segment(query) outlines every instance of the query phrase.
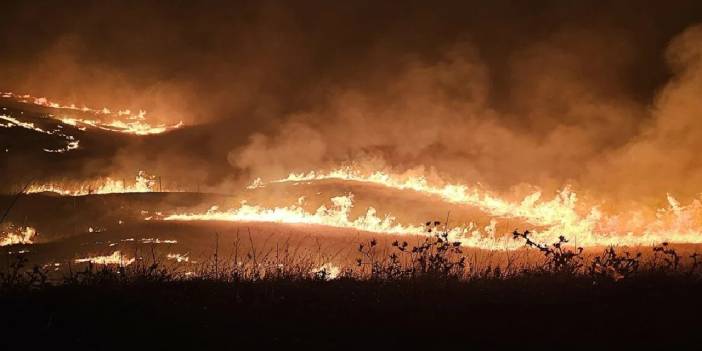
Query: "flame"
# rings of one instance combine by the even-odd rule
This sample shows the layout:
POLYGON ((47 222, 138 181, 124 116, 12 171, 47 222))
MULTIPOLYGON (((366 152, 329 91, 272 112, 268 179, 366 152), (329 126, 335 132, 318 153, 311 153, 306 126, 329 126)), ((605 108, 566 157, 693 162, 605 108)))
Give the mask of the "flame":
POLYGON ((123 257, 121 251, 114 251, 111 255, 101 256, 95 256, 77 259, 74 261, 77 263, 86 263, 90 262, 94 264, 111 265, 119 265, 126 266, 131 264, 135 262, 135 258, 127 259, 123 257))
POLYGON ((159 124, 153 126, 146 122, 146 112, 141 109, 138 113, 134 113, 128 109, 115 111, 105 107, 101 109, 96 109, 83 105, 79 107, 75 104, 65 105, 51 101, 43 97, 35 97, 28 94, 17 94, 10 92, 0 93, 0 97, 11 99, 23 103, 29 103, 54 109, 75 111, 82 113, 90 113, 104 118, 108 116, 112 118, 110 122, 94 119, 83 119, 72 117, 63 117, 57 118, 62 122, 69 125, 75 126, 82 130, 86 130, 87 126, 109 131, 137 135, 145 135, 158 134, 175 129, 179 128, 183 125, 182 121, 172 125, 159 124))
POLYGON ((141 110, 138 115, 128 117, 128 121, 117 120, 113 120, 110 122, 102 122, 97 120, 73 118, 69 117, 62 117, 58 119, 64 123, 81 128, 82 130, 86 130, 86 126, 94 127, 104 130, 129 134, 140 135, 144 135, 159 134, 171 130, 179 128, 183 125, 182 121, 172 125, 159 125, 153 126, 145 122, 145 112, 141 110))
POLYGON ((337 278, 341 272, 341 269, 337 266, 331 263, 325 263, 325 264, 312 270, 312 273, 323 275, 326 280, 332 280, 337 278))
POLYGON ((80 196, 92 194, 127 193, 138 193, 153 192, 157 181, 152 177, 148 175, 143 171, 139 171, 135 179, 134 184, 127 184, 123 181, 119 180, 115 180, 108 177, 96 184, 84 184, 69 188, 64 185, 56 183, 54 184, 33 184, 25 191, 29 193, 53 192, 65 196, 80 196))
POLYGON ((190 260, 188 254, 169 253, 168 255, 167 253, 167 259, 172 260, 174 260, 179 263, 185 262, 189 262, 190 260))
MULTIPOLYGON (((596 206, 578 210, 577 205, 577 194, 568 187, 560 190, 552 200, 542 201, 542 193, 537 191, 525 197, 522 201, 516 202, 509 201, 479 187, 472 187, 460 184, 432 185, 424 176, 403 176, 377 171, 370 174, 364 174, 349 167, 345 167, 326 172, 291 173, 286 178, 273 181, 274 183, 295 182, 309 182, 323 180, 336 180, 351 181, 374 184, 400 190, 412 190, 426 195, 437 196, 449 203, 473 206, 497 219, 506 218, 520 218, 532 225, 546 229, 534 233, 537 239, 547 242, 556 241, 559 235, 565 235, 581 246, 620 245, 649 245, 662 242, 691 243, 702 243, 702 204, 698 199, 686 206, 681 205, 672 195, 668 195, 669 208, 657 209, 655 218, 646 220, 638 213, 623 213, 612 215, 606 215, 596 206), (639 229, 635 233, 632 228, 639 229)), ((261 187, 265 183, 258 181, 256 187, 261 187)))
POLYGON ((187 214, 172 214, 164 217, 163 220, 175 220, 182 221, 207 220, 245 222, 264 222, 320 225, 341 228, 352 228, 372 232, 395 233, 420 233, 425 229, 420 226, 403 226, 395 223, 395 218, 391 216, 377 217, 375 208, 369 207, 365 215, 354 219, 349 218, 350 212, 353 206, 353 193, 346 196, 331 197, 332 207, 322 205, 313 213, 308 212, 298 205, 293 205, 286 207, 265 208, 243 202, 239 208, 221 212, 218 207, 214 206, 204 213, 197 214, 193 213, 187 214))
POLYGON ((31 227, 24 227, 16 231, 8 232, 3 234, 3 236, 0 240, 0 246, 5 246, 19 244, 33 244, 33 238, 36 234, 36 230, 31 227))
POLYGON ((265 185, 261 178, 255 178, 246 188, 250 190, 254 190, 256 189, 265 187, 265 185))
POLYGON ((147 244, 176 244, 179 242, 176 240, 169 239, 149 238, 143 238, 142 237, 141 242, 147 244))
MULTIPOLYGON (((221 221, 244 222, 262 222, 317 225, 378 233, 427 235, 426 227, 422 224, 412 225, 404 225, 396 222, 396 218, 389 214, 379 217, 375 208, 369 207, 364 214, 354 219, 350 215, 353 204, 353 194, 330 198, 331 206, 322 205, 315 212, 307 212, 298 204, 285 207, 267 208, 242 202, 240 208, 222 211, 215 205, 204 213, 180 213, 168 215, 161 219, 169 221, 221 221)), ((495 249, 502 248, 516 249, 520 246, 517 242, 511 241, 505 236, 496 236, 494 231, 495 221, 481 230, 473 222, 466 226, 454 228, 449 231, 449 238, 461 242, 467 246, 495 249)))
POLYGON ((74 136, 63 133, 60 129, 48 130, 43 129, 34 125, 34 123, 27 122, 23 122, 13 117, 5 115, 0 115, 0 120, 8 121, 5 123, 0 123, 0 127, 7 128, 19 127, 48 135, 53 135, 63 137, 67 144, 64 148, 54 149, 48 149, 44 148, 42 151, 54 153, 62 153, 77 149, 79 146, 79 140, 76 140, 74 136))
MULTIPOLYGON (((338 180, 351 181, 374 184, 399 190, 411 190, 428 195, 437 196, 450 203, 475 206, 488 213, 495 216, 501 216, 527 218, 535 225, 549 225, 558 221, 564 214, 563 209, 572 210, 576 202, 576 194, 566 188, 560 192, 556 198, 549 202, 536 204, 541 196, 541 192, 535 192, 528 196, 520 203, 509 202, 479 188, 456 184, 449 184, 442 186, 431 186, 424 176, 412 176, 404 177, 377 171, 369 175, 364 175, 350 168, 340 168, 326 173, 313 171, 306 173, 292 173, 286 178, 273 181, 273 183, 316 181, 323 180, 338 180)), ((569 218, 573 217, 572 211, 566 211, 569 218)), ((259 187, 264 183, 259 182, 259 187)))

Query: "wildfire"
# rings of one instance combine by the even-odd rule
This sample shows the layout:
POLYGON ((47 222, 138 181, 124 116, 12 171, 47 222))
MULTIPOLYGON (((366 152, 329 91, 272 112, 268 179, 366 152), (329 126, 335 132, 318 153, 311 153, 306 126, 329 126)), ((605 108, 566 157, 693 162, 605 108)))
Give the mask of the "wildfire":
POLYGON ((511 202, 480 188, 460 184, 432 185, 423 176, 410 176, 404 177, 377 171, 367 175, 349 168, 340 168, 329 172, 291 173, 287 178, 276 180, 275 183, 292 182, 307 182, 323 180, 339 180, 369 183, 400 190, 412 190, 426 195, 437 196, 450 203, 467 205, 476 207, 495 218, 521 218, 533 225, 547 228, 540 233, 534 233, 538 238, 547 242, 554 241, 561 235, 566 235, 576 240, 579 246, 620 245, 648 245, 661 242, 702 243, 702 204, 698 199, 688 206, 683 206, 669 194, 668 197, 669 208, 659 209, 655 218, 650 220, 645 220, 638 214, 620 214, 609 216, 603 214, 597 206, 578 211, 577 206, 577 195, 568 187, 563 189, 550 201, 541 201, 542 193, 538 191, 526 196, 521 202, 511 202), (634 233, 630 228, 639 228, 638 233, 634 233))
POLYGON ((566 188, 559 192, 555 198, 546 202, 537 202, 542 196, 541 192, 535 192, 528 196, 518 203, 508 201, 479 188, 456 184, 449 184, 442 186, 432 186, 424 176, 414 176, 402 177, 378 171, 368 175, 364 175, 350 168, 341 168, 326 173, 313 171, 299 174, 292 173, 286 178, 274 181, 274 183, 328 180, 339 180, 369 183, 399 190, 412 190, 426 195, 437 196, 450 203, 474 206, 494 217, 519 218, 525 219, 531 224, 541 226, 559 226, 565 232, 580 232, 588 225, 582 221, 587 218, 581 218, 574 209, 578 198, 575 193, 566 188))
POLYGON ((102 118, 96 119, 84 119, 72 117, 60 117, 59 120, 66 124, 74 126, 84 130, 88 127, 92 127, 114 132, 138 135, 145 135, 158 134, 175 129, 179 128, 183 125, 182 121, 172 125, 158 124, 160 125, 152 125, 146 122, 146 112, 140 110, 137 114, 127 109, 115 111, 107 108, 97 109, 83 105, 79 107, 75 104, 65 105, 55 102, 43 97, 35 97, 28 94, 17 94, 10 92, 0 93, 0 97, 11 99, 23 103, 28 103, 54 109, 74 111, 76 112, 93 114, 102 118), (111 121, 104 121, 105 117, 109 117, 111 121))
POLYGON ((214 206, 204 213, 198 214, 174 214, 166 216, 163 220, 177 220, 181 221, 196 220, 210 220, 244 222, 264 222, 321 225, 342 228, 352 228, 372 232, 397 233, 417 233, 422 231, 423 227, 403 226, 395 223, 395 218, 388 216, 381 218, 377 217, 375 208, 369 208, 365 215, 353 220, 349 218, 350 211, 353 206, 353 195, 339 196, 331 199, 332 207, 322 205, 313 213, 308 212, 298 205, 293 205, 286 207, 265 208, 243 202, 239 208, 221 212, 218 207, 214 206))
POLYGON ((74 136, 63 133, 60 128, 52 130, 46 130, 36 126, 32 123, 28 122, 23 122, 13 117, 5 115, 0 115, 0 120, 7 121, 4 123, 0 123, 0 127, 5 128, 9 128, 18 127, 30 130, 47 135, 53 135, 61 137, 66 140, 66 145, 64 148, 54 149, 48 149, 44 148, 43 151, 53 153, 62 153, 77 149, 79 146, 79 140, 76 140, 74 136))
POLYGON ((36 234, 36 230, 31 227, 24 227, 17 230, 4 233, 2 238, 0 238, 0 246, 4 246, 20 244, 33 244, 33 238, 36 234))
MULTIPOLYGON (((497 224, 504 219, 520 219, 536 228, 531 228, 535 239, 544 242, 554 242, 563 234, 578 246, 629 245, 650 245, 663 242, 686 243, 702 243, 702 202, 695 200, 689 205, 682 205, 672 196, 668 196, 669 207, 657 210, 654 218, 645 218, 639 213, 604 214, 597 206, 587 207, 577 203, 577 193, 566 187, 549 200, 542 200, 541 192, 535 192, 518 201, 510 201, 481 188, 458 184, 433 185, 422 176, 404 176, 380 172, 365 175, 347 168, 326 172, 312 172, 301 174, 292 174, 273 183, 300 182, 310 182, 333 179, 374 184, 395 189, 413 191, 430 196, 436 196, 449 203, 478 208, 492 218, 489 225, 481 226, 472 222, 450 230, 450 237, 466 246, 490 249, 517 249, 521 244, 512 240, 509 232, 497 232, 497 224)), ((164 216, 159 213, 144 219, 159 219, 173 221, 208 221, 263 222, 316 225, 379 233, 423 235, 426 229, 421 223, 400 223, 390 214, 379 215, 375 208, 369 207, 364 214, 352 219, 351 211, 354 204, 353 193, 330 198, 331 205, 322 205, 313 212, 303 209, 304 197, 298 199, 297 203, 287 206, 269 208, 244 202, 236 209, 222 210, 215 206, 203 213, 172 213, 164 216)), ((148 192, 154 191, 155 179, 140 171, 133 186, 108 178, 97 186, 85 185, 69 188, 54 184, 30 186, 28 193, 49 191, 72 196, 93 194, 148 192)), ((248 189, 265 188, 265 183, 257 178, 248 189)))
MULTIPOLYGON (((628 246, 649 245, 663 242, 686 243, 702 243, 702 202, 696 200, 684 207, 673 196, 668 195, 668 208, 658 209, 654 218, 644 219, 640 213, 624 213, 605 215, 595 206, 582 210, 577 208, 577 194, 568 188, 562 190, 551 200, 541 201, 542 192, 534 192, 519 202, 511 202, 479 188, 453 184, 438 186, 431 185, 424 177, 401 177, 380 172, 365 176, 349 169, 340 169, 326 173, 292 174, 275 182, 296 182, 332 179, 370 183, 401 190, 410 190, 441 198, 450 203, 467 205, 479 208, 492 218, 490 225, 480 228, 473 223, 450 231, 451 239, 461 241, 462 245, 490 249, 500 248, 507 249, 519 248, 519 244, 509 240, 509 233, 496 233, 497 220, 508 218, 519 218, 541 229, 532 231, 535 239, 544 242, 556 242, 560 235, 566 235, 574 244, 585 247, 592 246, 624 245, 628 246)), ((237 209, 221 212, 216 206, 202 214, 175 214, 167 216, 165 220, 217 220, 247 222, 301 223, 354 229, 371 232, 390 233, 423 234, 425 228, 420 225, 404 225, 399 223, 390 215, 379 218, 374 208, 368 208, 366 214, 354 219, 350 218, 350 210, 353 205, 353 195, 332 198, 332 207, 321 206, 314 212, 307 212, 297 204, 286 207, 265 208, 244 203, 237 209)), ((257 179, 250 189, 263 187, 264 183, 257 179)))
POLYGON ((102 122, 97 120, 85 119, 80 119, 68 117, 59 118, 63 123, 78 127, 84 130, 88 126, 97 128, 108 131, 139 135, 144 135, 159 134, 171 130, 179 128, 182 126, 182 121, 174 125, 159 125, 153 126, 145 122, 145 112, 140 110, 140 113, 136 115, 131 115, 127 117, 127 121, 119 120, 113 120, 109 122, 102 122))
POLYGON ((107 265, 117 265, 126 266, 131 264, 135 262, 135 258, 127 259, 124 257, 120 251, 114 251, 111 255, 99 256, 95 256, 77 259, 74 261, 77 263, 89 263, 107 265))
POLYGON ((156 180, 142 171, 139 171, 133 184, 128 184, 124 181, 107 178, 96 184, 83 184, 72 187, 57 183, 55 184, 33 184, 25 191, 28 193, 32 193, 51 192, 66 196, 79 196, 93 194, 128 193, 141 193, 154 191, 156 180))
MULTIPOLYGON (((423 235, 427 233, 425 225, 404 225, 396 222, 396 218, 391 215, 378 216, 375 208, 369 207, 364 214, 356 218, 351 218, 350 212, 353 207, 353 194, 331 198, 331 206, 322 205, 315 212, 308 212, 299 205, 293 205, 285 207, 266 208, 243 202, 239 208, 221 212, 218 207, 214 206, 204 213, 192 213, 172 214, 164 217, 163 220, 186 221, 221 221, 244 222, 263 222, 317 225, 379 233, 423 235)), ((496 222, 492 221, 489 226, 483 228, 483 233, 475 224, 471 223, 464 227, 451 229, 448 236, 453 240, 458 240, 468 246, 491 248, 508 248, 513 247, 507 237, 500 237, 493 235, 496 222)))

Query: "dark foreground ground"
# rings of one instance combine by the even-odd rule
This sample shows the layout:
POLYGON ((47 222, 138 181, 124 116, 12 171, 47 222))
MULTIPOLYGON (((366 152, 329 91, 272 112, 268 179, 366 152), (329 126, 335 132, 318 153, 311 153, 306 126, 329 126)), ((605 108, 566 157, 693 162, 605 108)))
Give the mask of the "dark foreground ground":
POLYGON ((54 349, 168 349, 242 349, 295 345, 318 348, 377 348, 387 346, 454 346, 464 350, 476 345, 554 346, 611 348, 615 345, 694 345, 702 339, 702 282, 693 277, 646 275, 620 281, 593 284, 587 277, 556 277, 550 275, 465 281, 434 281, 379 282, 358 280, 228 282, 200 280, 119 284, 108 283, 85 286, 66 285, 21 292, 6 292, 0 299, 0 349, 13 350, 47 347, 54 349))

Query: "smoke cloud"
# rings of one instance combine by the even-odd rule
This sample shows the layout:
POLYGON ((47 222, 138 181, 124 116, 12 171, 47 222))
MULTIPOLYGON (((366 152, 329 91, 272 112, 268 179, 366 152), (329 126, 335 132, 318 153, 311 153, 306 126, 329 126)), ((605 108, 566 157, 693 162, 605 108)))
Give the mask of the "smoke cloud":
POLYGON ((154 121, 171 122, 182 120, 189 126, 178 132, 124 145, 112 155, 110 169, 133 169, 146 165, 158 171, 219 188, 257 177, 271 179, 295 171, 334 167, 351 161, 364 168, 416 172, 464 183, 480 182, 502 192, 528 184, 551 191, 570 184, 593 195, 620 201, 661 201, 668 191, 682 197, 696 197, 702 180, 702 159, 697 152, 702 146, 702 101, 702 10, 696 1, 662 4, 655 2, 576 3, 448 2, 430 5, 424 2, 332 4, 310 1, 287 5, 246 1, 234 3, 151 2, 6 4, 0 31, 2 89, 49 96, 63 102, 148 110, 154 121))

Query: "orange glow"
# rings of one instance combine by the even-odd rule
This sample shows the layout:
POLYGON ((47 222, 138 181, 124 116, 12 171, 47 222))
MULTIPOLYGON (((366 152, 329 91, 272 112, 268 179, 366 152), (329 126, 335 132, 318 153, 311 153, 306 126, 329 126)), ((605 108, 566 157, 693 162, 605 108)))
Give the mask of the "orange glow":
POLYGON ((420 233, 425 229, 420 226, 403 226, 395 223, 395 217, 389 216, 377 217, 375 208, 369 208, 364 216, 354 219, 349 218, 350 211, 353 206, 353 195, 338 196, 331 199, 332 205, 328 207, 323 205, 311 214, 298 205, 293 205, 285 207, 266 208, 255 205, 249 205, 244 201, 238 209, 226 211, 220 211, 218 207, 214 206, 204 213, 196 214, 190 214, 184 213, 167 215, 162 219, 183 221, 192 220, 207 220, 249 222, 265 222, 299 224, 308 224, 321 225, 342 228, 352 228, 372 232, 397 233, 420 233))
MULTIPOLYGON (((375 184, 399 190, 409 190, 432 196, 437 196, 449 203, 472 206, 477 208, 494 218, 495 224, 499 219, 518 218, 543 229, 534 233, 535 238, 544 242, 556 241, 559 235, 565 235, 580 246, 621 245, 649 245, 662 242, 689 243, 702 243, 702 204, 698 199, 686 206, 681 205, 672 195, 668 195, 668 208, 658 209, 654 218, 642 218, 641 213, 621 213, 607 216, 596 206, 588 207, 578 206, 576 193, 566 186, 550 200, 542 201, 542 193, 538 191, 527 196, 518 202, 512 202, 481 188, 458 184, 432 185, 422 176, 404 176, 381 172, 365 175, 350 168, 341 168, 327 172, 292 173, 288 177, 274 181, 275 183, 294 182, 310 182, 331 179, 375 184)), ((244 205, 237 211, 226 213, 211 211, 201 217, 224 220, 251 220, 297 222, 349 227, 376 232, 405 233, 419 233, 421 228, 393 223, 390 230, 382 226, 371 226, 364 229, 365 223, 347 219, 348 211, 338 211, 332 216, 323 211, 313 214, 302 213, 300 207, 266 209, 244 205)), ((491 233, 487 228, 481 232, 472 225, 463 229, 464 237, 459 239, 466 245, 490 248, 504 247, 505 243, 501 238, 509 233, 491 233), (469 238, 465 237, 466 232, 471 234, 469 238)), ((251 188, 264 187, 265 183, 257 180, 251 188)))
POLYGON ((79 146, 79 140, 76 140, 73 136, 63 133, 60 129, 48 130, 43 129, 36 126, 32 123, 24 122, 10 116, 4 115, 0 115, 0 121, 5 121, 4 123, 0 122, 0 128, 9 128, 18 127, 34 131, 42 134, 59 136, 65 139, 67 145, 63 148, 55 149, 48 149, 44 148, 43 151, 53 153, 62 153, 77 149, 79 146))
POLYGON ((126 266, 131 264, 135 262, 135 258, 128 259, 122 255, 121 251, 114 251, 111 255, 99 256, 92 256, 75 260, 76 263, 86 263, 90 262, 94 264, 109 265, 119 265, 126 266))
POLYGON ((188 262, 190 261, 188 254, 170 253, 168 254, 167 255, 167 259, 172 260, 174 260, 179 263, 188 262))
POLYGON ((51 192, 66 196, 79 196, 93 194, 128 193, 136 193, 153 192, 156 184, 156 180, 142 171, 139 171, 133 184, 126 184, 124 181, 107 178, 95 184, 83 184, 72 187, 57 183, 55 184, 32 184, 25 192, 32 193, 51 192))
POLYGON ((146 111, 141 111, 134 113, 128 109, 113 111, 107 108, 97 109, 81 105, 80 107, 74 104, 67 105, 63 105, 43 97, 36 97, 26 94, 17 94, 10 92, 0 93, 0 97, 12 99, 19 102, 32 104, 60 110, 66 110, 84 113, 90 113, 100 117, 99 119, 86 119, 64 116, 57 118, 63 123, 77 127, 84 131, 87 127, 92 127, 114 132, 118 132, 127 134, 142 135, 159 134, 171 130, 179 128, 183 125, 182 121, 172 125, 158 124, 160 125, 152 125, 146 122, 146 111), (110 117, 111 121, 104 121, 105 117, 110 117))
POLYGON ((129 134, 142 135, 159 134, 171 130, 176 129, 182 126, 182 121, 174 125, 159 125, 153 126, 145 122, 144 111, 140 111, 138 115, 128 117, 127 121, 119 120, 113 120, 109 122, 103 122, 95 120, 64 117, 59 118, 64 124, 82 127, 84 131, 86 126, 93 127, 114 132, 119 132, 129 134))
MULTIPOLYGON (((377 233, 406 234, 423 235, 427 234, 425 226, 421 223, 404 225, 397 222, 395 217, 389 214, 379 216, 375 208, 369 207, 364 214, 356 218, 351 218, 350 213, 353 206, 353 194, 330 198, 331 206, 322 205, 315 212, 307 212, 298 204, 285 207, 265 208, 243 202, 239 208, 221 212, 218 207, 214 206, 204 213, 180 213, 164 216, 162 220, 173 221, 221 221, 244 222, 263 222, 318 225, 377 233)), ((517 244, 505 236, 496 237, 494 227, 497 222, 493 222, 484 228, 479 228, 473 223, 463 227, 451 229, 449 233, 451 240, 461 241, 464 245, 477 247, 497 249, 502 248, 518 248, 517 244)))
POLYGON ((2 233, 2 237, 0 237, 0 246, 4 246, 20 244, 33 244, 33 239, 36 234, 36 230, 31 227, 25 227, 23 228, 18 228, 17 230, 4 233, 2 233))

